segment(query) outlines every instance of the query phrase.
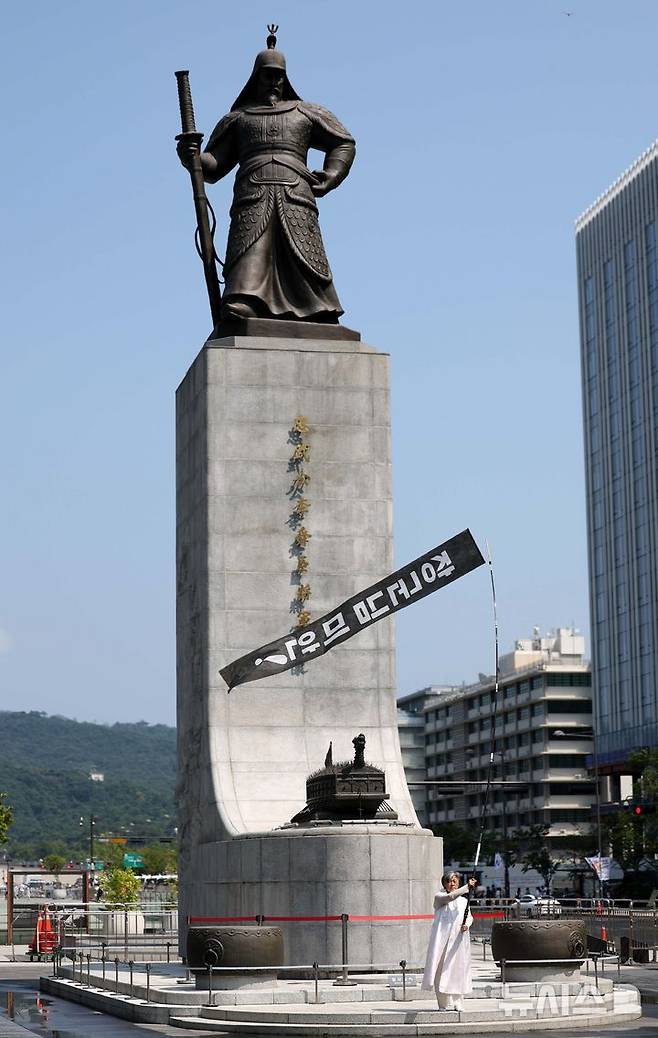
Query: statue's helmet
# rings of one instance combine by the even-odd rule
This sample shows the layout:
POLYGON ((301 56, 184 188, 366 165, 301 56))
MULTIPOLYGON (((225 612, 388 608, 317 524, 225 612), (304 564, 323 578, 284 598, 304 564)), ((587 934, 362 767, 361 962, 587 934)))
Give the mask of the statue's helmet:
POLYGON ((278 26, 268 25, 267 48, 258 53, 255 60, 251 76, 236 99, 231 110, 241 108, 254 103, 258 97, 258 73, 265 68, 276 68, 284 73, 284 81, 282 95, 282 100, 299 100, 299 96, 294 90, 287 76, 285 55, 276 48, 276 33, 278 26))
POLYGON ((286 72, 286 60, 284 54, 273 46, 262 51, 257 55, 255 60, 252 74, 255 74, 263 68, 276 68, 282 71, 286 72))

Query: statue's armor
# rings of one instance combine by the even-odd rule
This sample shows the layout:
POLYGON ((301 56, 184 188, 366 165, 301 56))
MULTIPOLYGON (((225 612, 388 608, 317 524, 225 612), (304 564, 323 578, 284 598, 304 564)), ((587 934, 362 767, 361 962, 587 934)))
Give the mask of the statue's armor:
POLYGON ((312 190, 313 177, 306 164, 308 148, 319 148, 326 153, 325 167, 333 170, 341 181, 347 173, 353 157, 354 145, 351 135, 329 111, 307 102, 296 100, 272 106, 250 105, 231 112, 218 124, 208 143, 208 151, 216 158, 223 176, 226 169, 238 164, 225 262, 225 272, 228 289, 232 270, 266 232, 273 235, 277 224, 292 254, 301 265, 322 284, 331 284, 332 276, 325 252, 318 221, 318 210, 312 190))

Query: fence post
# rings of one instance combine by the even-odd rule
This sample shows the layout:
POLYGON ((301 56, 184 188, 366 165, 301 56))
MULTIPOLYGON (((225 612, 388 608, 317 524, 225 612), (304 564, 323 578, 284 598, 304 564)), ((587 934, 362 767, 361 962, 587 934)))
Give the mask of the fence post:
POLYGON ((593 961, 594 961, 595 982, 595 986, 598 993, 599 988, 598 979, 598 956, 595 956, 593 961))
POLYGON ((90 987, 90 968, 91 956, 89 953, 86 956, 87 970, 87 986, 90 987))
POLYGON ((633 912, 631 907, 629 907, 629 939, 630 937, 629 961, 632 963, 634 960, 633 952, 634 948, 634 937, 633 916, 633 912))
POLYGON ((106 953, 107 945, 104 941, 101 944, 101 951, 102 973, 102 979, 104 983, 106 974, 106 953))
POLYGON ((317 961, 314 961, 312 965, 313 969, 314 983, 314 1002, 317 1004, 319 1000, 318 992, 319 976, 319 965, 317 961))
POLYGON ((119 981, 118 977, 119 973, 119 960, 116 956, 114 960, 115 970, 115 993, 118 993, 119 989, 119 981))
POLYGON ((501 986, 502 990, 501 992, 503 1000, 506 997, 505 985, 506 977, 506 961, 503 957, 501 960, 501 986))
POLYGON ((407 962, 405 959, 401 959, 399 964, 402 970, 402 983, 403 1001, 406 1001, 406 970, 407 962))
POLYGON ((169 965, 170 961, 170 952, 171 942, 167 941, 166 944, 167 955, 167 959, 166 960, 169 965))
POLYGON ((348 931, 349 913, 341 913, 341 934, 342 956, 342 966, 341 977, 334 982, 334 986, 355 986, 357 982, 349 980, 348 971, 348 931))
POLYGON ((128 959, 128 908, 124 904, 124 961, 128 959))
POLYGON ((146 1002, 149 1002, 150 998, 150 975, 151 965, 148 961, 145 966, 146 972, 146 1002))
POLYGON ((212 985, 213 981, 212 976, 212 964, 207 962, 208 978, 208 1007, 212 1007, 213 1003, 213 989, 212 985))
POLYGON ((132 998, 134 997, 133 976, 133 971, 134 963, 131 959, 128 963, 129 969, 129 997, 132 998))

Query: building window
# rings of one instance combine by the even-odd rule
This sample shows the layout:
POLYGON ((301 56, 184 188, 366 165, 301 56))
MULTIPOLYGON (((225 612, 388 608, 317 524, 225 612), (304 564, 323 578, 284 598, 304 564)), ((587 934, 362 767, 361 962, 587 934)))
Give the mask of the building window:
POLYGON ((548 754, 548 761, 549 767, 554 768, 585 769, 585 762, 586 758, 584 754, 572 754, 567 753, 563 754, 548 754))
POLYGON ((550 824, 561 823, 571 823, 578 824, 588 821, 588 814, 589 808, 585 808, 581 810, 567 809, 551 809, 548 814, 550 824))
POLYGON ((589 796, 595 794, 595 785, 591 783, 552 782, 548 784, 551 796, 561 796, 565 795, 572 796, 589 796))
POLYGON ((547 700, 547 708, 548 714, 586 714, 592 712, 592 704, 591 700, 547 700))
POLYGON ((565 674, 554 672, 548 672, 546 675, 546 684, 551 687, 591 687, 591 673, 585 672, 569 673, 565 674))

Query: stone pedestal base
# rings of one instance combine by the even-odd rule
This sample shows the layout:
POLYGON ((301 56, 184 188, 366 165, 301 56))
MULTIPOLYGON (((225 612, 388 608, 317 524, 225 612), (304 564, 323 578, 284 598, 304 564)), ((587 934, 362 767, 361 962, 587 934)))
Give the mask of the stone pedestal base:
POLYGON ((353 824, 251 834, 197 846, 190 872, 195 878, 187 894, 191 918, 261 916, 283 929, 287 965, 341 964, 341 919, 287 921, 279 917, 357 916, 390 918, 352 918, 348 923, 348 957, 350 963, 393 965, 405 958, 410 965, 423 963, 431 924, 430 919, 396 920, 390 917, 430 914, 442 869, 442 842, 428 831, 409 826, 385 823, 353 824))
POLYGON ((206 991, 246 991, 278 988, 278 978, 271 973, 256 974, 250 973, 228 975, 218 971, 214 971, 210 988, 208 970, 191 970, 195 980, 195 989, 206 991))
POLYGON ((572 965, 558 962, 554 963, 548 961, 530 962, 514 965, 505 965, 505 982, 530 982, 538 984, 578 984, 582 980, 580 971, 584 960, 576 960, 572 965))

